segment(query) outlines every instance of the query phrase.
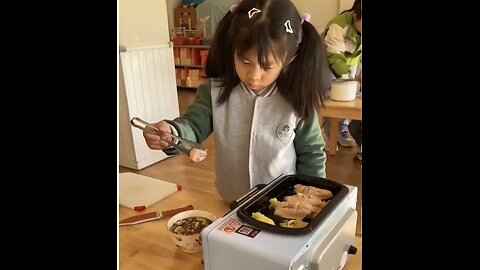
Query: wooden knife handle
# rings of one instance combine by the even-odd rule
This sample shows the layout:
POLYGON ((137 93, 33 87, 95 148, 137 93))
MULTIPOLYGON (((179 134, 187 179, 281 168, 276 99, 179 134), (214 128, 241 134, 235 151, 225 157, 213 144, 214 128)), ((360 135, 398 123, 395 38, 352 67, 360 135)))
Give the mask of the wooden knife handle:
POLYGON ((165 217, 169 217, 184 211, 191 210, 193 210, 193 206, 192 205, 188 205, 188 206, 180 208, 164 211, 162 212, 162 216, 165 217))

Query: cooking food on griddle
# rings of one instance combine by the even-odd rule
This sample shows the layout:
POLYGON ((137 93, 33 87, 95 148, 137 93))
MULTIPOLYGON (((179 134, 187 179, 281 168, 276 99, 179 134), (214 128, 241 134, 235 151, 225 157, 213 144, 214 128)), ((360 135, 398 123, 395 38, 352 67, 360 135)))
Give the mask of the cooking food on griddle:
POLYGON ((276 215, 284 218, 291 219, 296 219, 301 220, 311 213, 311 210, 304 209, 298 208, 277 208, 274 213, 276 215))
POLYGON ((279 202, 277 199, 278 198, 273 197, 275 198, 271 198, 269 201, 270 205, 269 204, 269 208, 275 210, 276 207, 279 202))
POLYGON ((297 184, 294 186, 296 194, 285 196, 281 202, 276 197, 269 199, 269 208, 271 212, 265 213, 256 212, 252 213, 252 218, 268 224, 275 225, 274 219, 268 217, 273 214, 275 216, 286 219, 279 223, 280 227, 295 228, 305 228, 309 223, 302 220, 306 218, 310 220, 314 218, 328 203, 328 199, 332 198, 333 196, 332 192, 328 190, 314 187, 297 184), (306 193, 299 192, 300 190, 306 193))
POLYGON ((275 223, 274 221, 263 214, 259 212, 255 212, 253 213, 252 214, 252 218, 253 218, 257 220, 268 224, 275 225, 275 223))
POLYGON ((294 202, 282 201, 277 204, 275 208, 274 215, 289 219, 296 219, 301 220, 303 219, 312 212, 313 206, 305 202, 300 201, 296 202, 294 202))
POLYGON ((308 216, 307 214, 306 218, 311 219, 313 219, 323 208, 324 207, 314 206, 313 205, 312 211, 308 216))
POLYGON ((296 193, 302 193, 302 194, 315 196, 321 199, 329 199, 333 197, 333 195, 331 191, 329 190, 319 188, 311 186, 306 186, 299 184, 294 185, 294 186, 296 193))
POLYGON ((302 201, 281 201, 276 205, 275 209, 287 208, 304 209, 310 211, 308 212, 312 211, 313 207, 312 205, 306 202, 302 201))
POLYGON ((187 235, 191 235, 200 233, 202 229, 206 227, 213 222, 209 219, 202 217, 189 217, 187 218, 176 221, 170 228, 170 232, 171 231, 177 234, 187 235))
POLYGON ((285 220, 285 222, 281 222, 280 225, 281 227, 294 228, 302 228, 306 227, 309 223, 305 222, 301 220, 285 220))
POLYGON ((318 197, 311 195, 306 195, 302 193, 297 193, 297 194, 289 196, 286 196, 284 199, 288 202, 305 202, 313 206, 317 206, 321 208, 323 208, 327 203, 327 202, 318 197))

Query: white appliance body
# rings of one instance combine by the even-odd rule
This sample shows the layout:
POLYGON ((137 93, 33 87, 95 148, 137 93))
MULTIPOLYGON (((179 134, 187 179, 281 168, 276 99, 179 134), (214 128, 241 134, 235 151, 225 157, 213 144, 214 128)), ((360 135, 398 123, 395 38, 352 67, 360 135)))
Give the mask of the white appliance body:
POLYGON ((335 209, 313 230, 309 233, 301 235, 287 235, 268 231, 257 228, 239 218, 237 211, 242 205, 248 202, 248 200, 217 220, 201 232, 203 249, 204 265, 206 270, 272 270, 289 269, 293 270, 314 269, 329 269, 335 270, 343 268, 349 257, 356 253, 354 245, 357 219, 356 205, 358 188, 353 186, 346 185, 349 193, 337 204, 335 209))

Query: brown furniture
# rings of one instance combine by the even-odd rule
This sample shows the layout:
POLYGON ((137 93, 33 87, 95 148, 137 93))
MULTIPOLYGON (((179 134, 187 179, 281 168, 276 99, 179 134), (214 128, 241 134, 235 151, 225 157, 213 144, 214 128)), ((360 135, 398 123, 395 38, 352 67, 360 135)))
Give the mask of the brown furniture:
MULTIPOLYGON (((200 270, 204 269, 202 262, 202 252, 193 254, 185 253, 174 245, 168 232, 166 226, 168 219, 163 219, 131 226, 123 226, 118 228, 119 238, 119 270, 148 270, 179 269, 200 270)), ((212 174, 206 174, 199 171, 191 171, 187 174, 184 166, 178 166, 174 168, 165 167, 164 172, 168 174, 170 179, 179 179, 172 182, 165 178, 160 179, 182 185, 183 189, 162 200, 142 212, 159 211, 186 206, 192 204, 194 208, 208 211, 220 218, 229 211, 228 207, 220 198, 217 193, 213 182, 210 178, 215 176, 212 174)), ((358 254, 352 257, 344 268, 346 270, 357 270, 361 269, 361 253, 362 239, 357 237, 357 242, 358 254)), ((120 220, 139 213, 133 210, 119 206, 119 220, 120 220)), ((157 176, 150 175, 152 178, 157 176)), ((198 166, 202 166, 201 162, 198 166)))
POLYGON ((175 69, 176 75, 177 87, 186 88, 197 88, 201 84, 206 82, 205 70, 204 69, 210 46, 206 45, 174 45, 173 49, 174 55, 175 69))
POLYGON ((184 25, 188 25, 188 28, 193 29, 191 28, 195 28, 197 21, 195 8, 193 6, 181 5, 175 9, 174 20, 175 18, 174 25, 177 27, 181 27, 184 25))
POLYGON ((342 102, 329 99, 325 102, 325 107, 319 110, 319 118, 321 123, 323 123, 322 117, 325 118, 331 118, 332 120, 330 126, 330 135, 328 145, 328 150, 330 155, 335 155, 337 151, 337 144, 339 133, 339 119, 345 119, 362 120, 362 97, 357 97, 354 101, 342 102))

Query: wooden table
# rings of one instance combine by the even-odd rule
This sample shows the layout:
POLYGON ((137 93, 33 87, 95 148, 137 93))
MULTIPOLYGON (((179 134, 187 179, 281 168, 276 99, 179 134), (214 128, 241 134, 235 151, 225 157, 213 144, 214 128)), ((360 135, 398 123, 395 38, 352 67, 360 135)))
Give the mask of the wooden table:
POLYGON ((329 99, 325 101, 325 107, 320 109, 319 114, 319 118, 323 124, 322 118, 326 117, 331 118, 330 129, 330 135, 328 145, 328 150, 330 155, 335 155, 337 151, 337 144, 339 133, 339 120, 344 119, 362 120, 362 97, 357 97, 354 101, 342 102, 329 99))
MULTIPOLYGON (((161 219, 161 220, 149 222, 131 226, 123 226, 118 228, 119 238, 119 270, 154 270, 171 269, 194 270, 203 270, 204 266, 201 262, 202 256, 202 252, 193 254, 185 253, 174 245, 168 232, 166 226, 168 219, 161 219)), ((210 186, 199 187, 197 177, 178 177, 179 181, 169 181, 183 186, 182 190, 171 195, 148 208, 144 212, 168 210, 169 209, 181 207, 191 204, 197 209, 207 210, 220 218, 229 210, 228 206, 224 203, 216 193, 213 182, 210 186)), ((361 246, 362 248, 361 238, 357 238, 356 246, 358 249, 358 254, 352 257, 344 268, 346 270, 354 270, 361 269, 361 246)), ((134 215, 139 214, 133 210, 120 206, 119 209, 119 220, 134 215)), ((182 172, 177 172, 178 175, 182 175, 182 172)), ((176 177, 171 175, 171 180, 176 177)), ((168 181, 165 178, 160 180, 168 181)))

